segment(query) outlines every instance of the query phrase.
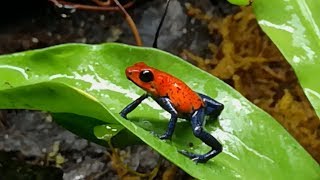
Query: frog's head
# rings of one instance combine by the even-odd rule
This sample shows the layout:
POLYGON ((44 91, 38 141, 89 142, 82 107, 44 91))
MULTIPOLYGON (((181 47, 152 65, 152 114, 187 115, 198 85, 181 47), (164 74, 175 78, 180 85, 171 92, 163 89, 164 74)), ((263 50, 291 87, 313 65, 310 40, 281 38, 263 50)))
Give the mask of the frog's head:
POLYGON ((155 92, 154 81, 156 71, 154 68, 150 67, 144 63, 143 62, 139 62, 129 67, 127 67, 125 72, 128 79, 130 80, 138 86, 150 93, 151 93, 155 92))

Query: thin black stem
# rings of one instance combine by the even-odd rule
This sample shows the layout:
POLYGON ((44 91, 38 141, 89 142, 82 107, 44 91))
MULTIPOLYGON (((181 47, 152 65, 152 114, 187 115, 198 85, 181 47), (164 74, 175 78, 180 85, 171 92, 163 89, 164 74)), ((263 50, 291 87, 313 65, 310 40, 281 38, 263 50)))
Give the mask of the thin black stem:
POLYGON ((161 28, 164 21, 165 17, 167 13, 168 8, 170 1, 171 0, 167 0, 166 4, 165 11, 161 19, 155 35, 154 41, 152 47, 156 48, 158 47, 157 42, 160 31, 161 28))

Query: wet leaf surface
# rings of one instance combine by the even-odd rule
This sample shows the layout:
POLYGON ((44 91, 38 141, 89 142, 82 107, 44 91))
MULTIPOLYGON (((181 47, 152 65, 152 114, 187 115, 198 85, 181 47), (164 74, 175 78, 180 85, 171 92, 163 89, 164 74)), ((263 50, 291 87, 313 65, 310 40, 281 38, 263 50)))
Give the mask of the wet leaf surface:
MULTIPOLYGON (((297 179, 305 178, 312 179, 320 176, 320 167, 311 157, 272 117, 251 103, 229 86, 211 75, 189 64, 177 57, 162 51, 149 48, 141 48, 118 44, 85 45, 81 44, 67 44, 44 49, 0 56, 0 102, 0 108, 5 109, 11 108, 22 109, 39 109, 57 113, 70 113, 96 119, 108 124, 120 124, 130 131, 171 161, 193 176, 200 179, 217 178, 232 179, 237 178, 250 179, 260 177, 268 179, 290 178, 297 179), (122 118, 118 113, 128 104, 144 92, 125 78, 124 71, 126 67, 138 61, 143 61, 149 65, 168 72, 182 79, 196 91, 209 95, 225 105, 225 109, 218 121, 208 122, 205 127, 212 134, 224 145, 224 152, 205 164, 196 164, 176 151, 184 149, 198 153, 204 153, 209 150, 207 146, 193 136, 189 122, 183 121, 178 122, 172 141, 161 141, 150 132, 161 134, 167 129, 168 115, 153 100, 147 100, 128 116, 129 121, 122 118)), ((126 143, 126 137, 118 140, 126 143)))
POLYGON ((97 138, 108 142, 109 141, 110 141, 112 137, 119 133, 124 127, 122 125, 118 124, 107 124, 105 125, 95 126, 94 129, 94 134, 97 138))

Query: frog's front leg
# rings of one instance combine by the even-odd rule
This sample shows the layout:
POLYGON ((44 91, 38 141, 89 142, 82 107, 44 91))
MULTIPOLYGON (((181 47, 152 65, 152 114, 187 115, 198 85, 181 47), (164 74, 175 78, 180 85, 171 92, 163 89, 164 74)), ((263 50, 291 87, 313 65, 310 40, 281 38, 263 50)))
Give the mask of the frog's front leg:
POLYGON ((203 142, 212 148, 210 151, 205 154, 196 154, 183 150, 178 152, 190 158, 197 163, 204 163, 208 161, 210 159, 222 152, 222 145, 218 142, 216 138, 213 137, 210 133, 206 132, 203 128, 203 124, 205 113, 205 109, 203 108, 199 108, 201 109, 197 110, 192 114, 191 119, 193 134, 203 142))
POLYGON ((163 97, 155 99, 158 104, 171 114, 171 117, 169 122, 168 127, 166 131, 163 135, 158 138, 162 139, 171 139, 172 135, 174 131, 178 116, 178 114, 174 107, 173 106, 169 98, 167 97, 163 97))
POLYGON ((144 99, 148 98, 148 94, 146 93, 144 94, 137 99, 135 100, 124 108, 119 114, 124 118, 127 119, 127 114, 134 110, 144 99))

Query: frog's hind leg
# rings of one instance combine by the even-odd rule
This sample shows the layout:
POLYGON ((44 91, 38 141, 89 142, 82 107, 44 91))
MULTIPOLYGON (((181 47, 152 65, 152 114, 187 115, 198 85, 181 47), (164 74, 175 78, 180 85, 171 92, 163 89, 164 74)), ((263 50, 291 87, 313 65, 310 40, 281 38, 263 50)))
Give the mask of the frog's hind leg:
POLYGON ((216 138, 213 137, 210 133, 206 132, 203 128, 203 119, 205 115, 205 110, 206 109, 202 108, 193 113, 191 117, 191 122, 192 126, 193 134, 203 142, 212 148, 210 151, 205 154, 201 155, 202 154, 195 154, 184 150, 178 151, 182 154, 188 157, 194 161, 198 163, 204 163, 215 156, 221 152, 222 152, 222 145, 218 142, 216 138))
POLYGON ((202 99, 205 104, 205 115, 207 115, 214 119, 217 119, 218 117, 221 113, 224 108, 224 105, 221 103, 215 100, 210 97, 200 93, 198 93, 199 95, 202 99))

